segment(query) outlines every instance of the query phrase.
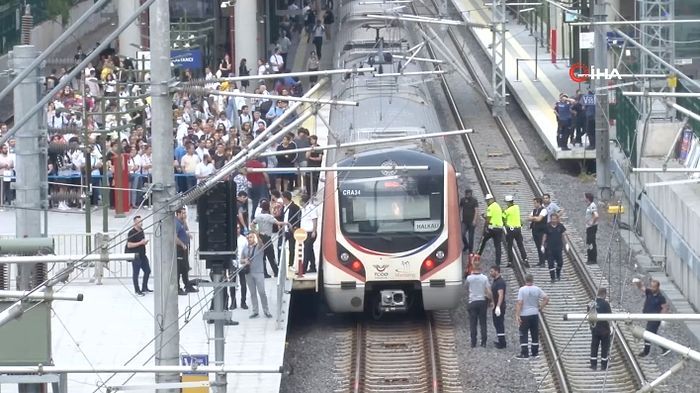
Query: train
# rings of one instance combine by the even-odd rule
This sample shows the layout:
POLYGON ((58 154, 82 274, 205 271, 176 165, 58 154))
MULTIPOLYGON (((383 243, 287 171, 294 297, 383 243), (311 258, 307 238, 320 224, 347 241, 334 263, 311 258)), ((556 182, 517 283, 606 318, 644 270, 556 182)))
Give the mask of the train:
POLYGON ((456 308, 463 292, 462 244, 457 181, 458 175, 450 161, 448 146, 442 137, 396 142, 390 138, 428 134, 443 131, 428 88, 440 88, 434 75, 415 74, 424 70, 420 63, 405 61, 410 57, 409 48, 418 42, 413 32, 399 23, 367 18, 367 14, 384 12, 387 7, 395 7, 396 3, 343 1, 336 20, 340 22, 333 62, 334 68, 374 67, 375 73, 348 75, 333 81, 332 94, 335 99, 359 102, 357 107, 335 107, 331 110, 329 142, 339 144, 340 148, 327 152, 326 163, 336 167, 381 166, 383 170, 341 171, 325 173, 321 229, 321 272, 324 297, 331 311, 338 313, 373 312, 376 316, 388 312, 405 312, 412 309, 435 310, 456 308), (341 147, 345 143, 386 139, 388 143, 369 146, 341 147), (397 166, 427 166, 429 170, 411 171, 397 170, 397 166))

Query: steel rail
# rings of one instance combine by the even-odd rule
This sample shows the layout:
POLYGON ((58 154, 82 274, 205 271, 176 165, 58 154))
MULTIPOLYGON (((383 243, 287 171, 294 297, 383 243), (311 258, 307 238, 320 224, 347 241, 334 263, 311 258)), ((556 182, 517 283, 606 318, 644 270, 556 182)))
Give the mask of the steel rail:
POLYGON ((356 327, 354 341, 355 339, 355 360, 354 364, 355 370, 354 370, 353 393, 361 393, 362 364, 363 349, 363 326, 362 322, 358 322, 356 327))
MULTIPOLYGON (((538 318, 542 327, 541 332, 544 340, 545 348, 550 351, 554 364, 554 373, 556 378, 559 383, 560 392, 567 393, 571 391, 567 381, 565 370, 560 357, 557 355, 555 343, 544 316, 540 313, 538 318)), ((486 174, 476 153, 476 149, 471 139, 467 134, 462 137, 475 170, 478 180, 481 185, 484 192, 491 194, 493 193, 488 181, 486 174)), ((458 109, 453 95, 444 75, 440 76, 442 86, 446 96, 452 113, 460 128, 465 128, 466 126, 458 109)), ((466 65, 468 70, 472 75, 472 79, 476 82, 478 87, 485 96, 488 96, 485 88, 483 84, 476 74, 471 64, 465 57, 463 51, 458 51, 459 56, 466 65)), ((524 284, 525 271, 516 253, 516 262, 514 265, 516 273, 521 284, 524 284)), ((432 58, 437 58, 429 42, 426 46, 426 48, 432 58)), ((452 29, 446 29, 452 41, 457 42, 452 29)), ((434 0, 430 0, 437 10, 439 8, 434 0)), ((500 125, 504 126, 500 119, 496 118, 500 125)), ((411 5, 414 12, 416 12, 415 6, 411 5)), ((440 64, 435 67, 441 69, 440 64)), ((503 131, 504 127, 499 127, 503 131)), ((459 48, 460 44, 455 46, 459 48)))
POLYGON ((437 352, 435 346, 435 339, 433 330, 432 317, 431 313, 427 313, 426 318, 426 329, 428 345, 428 355, 431 369, 430 369, 432 377, 431 386, 433 393, 439 393, 438 372, 437 352))
MULTIPOLYGON (((536 196, 545 194, 521 152, 502 118, 496 116, 494 119, 512 154, 519 166, 526 180, 536 196)), ((625 359, 625 364, 634 378, 634 382, 640 387, 645 384, 645 377, 627 341, 616 323, 612 323, 614 342, 618 344, 625 359)), ((595 297, 598 288, 591 274, 585 266, 583 259, 574 247, 570 247, 568 254, 579 277, 582 281, 591 299, 595 297)), ((457 51, 460 57, 473 77, 482 93, 486 95, 486 88, 478 76, 473 65, 463 51, 457 51)), ((543 327, 543 334, 548 347, 555 348, 553 339, 544 317, 540 314, 540 322, 543 327)), ((555 367, 558 378, 566 378, 566 374, 559 355, 554 354, 556 360, 555 367)), ((524 271, 518 254, 514 253, 516 264, 521 272, 519 276, 524 279, 524 271)), ((448 28, 448 35, 459 49, 458 41, 452 29, 448 28)), ((475 166, 482 166, 478 160, 472 160, 475 166)), ((565 234, 568 243, 571 243, 570 235, 565 234)), ((434 5, 436 0, 431 0, 434 5)), ((484 174, 483 170, 479 172, 484 174)))

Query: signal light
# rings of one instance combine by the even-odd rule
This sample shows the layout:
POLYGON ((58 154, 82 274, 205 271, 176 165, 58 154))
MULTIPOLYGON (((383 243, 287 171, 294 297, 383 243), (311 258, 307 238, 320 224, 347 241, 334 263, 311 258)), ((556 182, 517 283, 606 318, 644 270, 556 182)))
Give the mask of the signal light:
POLYGON ((352 262, 351 266, 352 270, 356 271, 357 272, 361 271, 363 267, 362 263, 358 260, 356 260, 352 262))
POLYGON ((423 263, 423 266, 424 270, 428 271, 433 269, 435 266, 435 262, 431 259, 427 258, 423 263))

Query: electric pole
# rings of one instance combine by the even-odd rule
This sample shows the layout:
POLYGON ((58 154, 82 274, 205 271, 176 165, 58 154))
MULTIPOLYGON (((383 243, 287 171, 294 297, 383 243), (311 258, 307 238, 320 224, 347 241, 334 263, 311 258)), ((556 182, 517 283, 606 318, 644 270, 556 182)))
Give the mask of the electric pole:
POLYGON ((503 116, 505 112, 506 102, 506 77, 505 70, 506 36, 506 0, 492 0, 492 42, 491 46, 492 64, 492 114, 494 117, 503 116))
MULTIPOLYGON (((153 253, 155 276, 154 298, 155 304, 155 355, 156 365, 179 365, 178 291, 175 247, 175 222, 174 212, 169 210, 169 201, 175 194, 175 184, 174 171, 172 163, 173 129, 171 100, 169 94, 169 84, 171 77, 169 0, 156 0, 150 8, 151 93, 153 154, 153 182, 154 216, 155 224, 153 253)), ((179 375, 175 373, 156 373, 156 383, 179 383, 179 375)), ((179 393, 180 389, 166 389, 165 393, 179 393)))
MULTIPOLYGON (((19 128, 16 134, 16 181, 15 185, 17 209, 15 210, 16 238, 41 238, 41 210, 43 207, 42 202, 42 171, 46 173, 46 167, 42 167, 42 154, 40 146, 46 147, 46 134, 42 135, 41 126, 44 118, 40 112, 35 112, 31 120, 19 128)), ((40 69, 36 68, 14 89, 14 107, 15 113, 28 113, 32 107, 38 103, 41 88, 40 79, 40 69)), ((13 72, 16 76, 25 69, 40 55, 33 45, 19 45, 14 47, 11 56, 13 72)), ((32 289, 32 279, 37 273, 38 264, 18 264, 17 290, 26 291, 32 289)), ((19 393, 33 393, 41 391, 42 384, 19 384, 19 393)))
MULTIPOLYGON (((599 78, 592 80, 594 89, 596 96, 596 116, 595 120, 596 136, 595 147, 596 145, 596 172, 597 184, 600 194, 601 199, 606 200, 607 193, 610 191, 611 186, 609 132, 609 125, 606 117, 608 105, 608 91, 606 88, 606 80, 599 78)), ((607 68, 607 42, 606 27, 602 24, 597 24, 594 26, 595 38, 595 46, 594 53, 595 67, 599 70, 603 70, 607 68)), ((604 22, 607 20, 606 9, 606 2, 603 0, 595 0, 594 13, 594 22, 604 22)))

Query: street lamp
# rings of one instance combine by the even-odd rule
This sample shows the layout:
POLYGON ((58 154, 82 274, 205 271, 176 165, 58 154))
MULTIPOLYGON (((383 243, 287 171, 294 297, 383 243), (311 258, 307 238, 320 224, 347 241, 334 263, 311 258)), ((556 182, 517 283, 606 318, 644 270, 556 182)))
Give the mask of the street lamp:
POLYGON ((235 60, 235 30, 234 7, 237 0, 232 0, 228 1, 221 1, 221 10, 228 8, 229 10, 229 32, 230 46, 231 68, 231 74, 235 74, 236 61, 235 60))

